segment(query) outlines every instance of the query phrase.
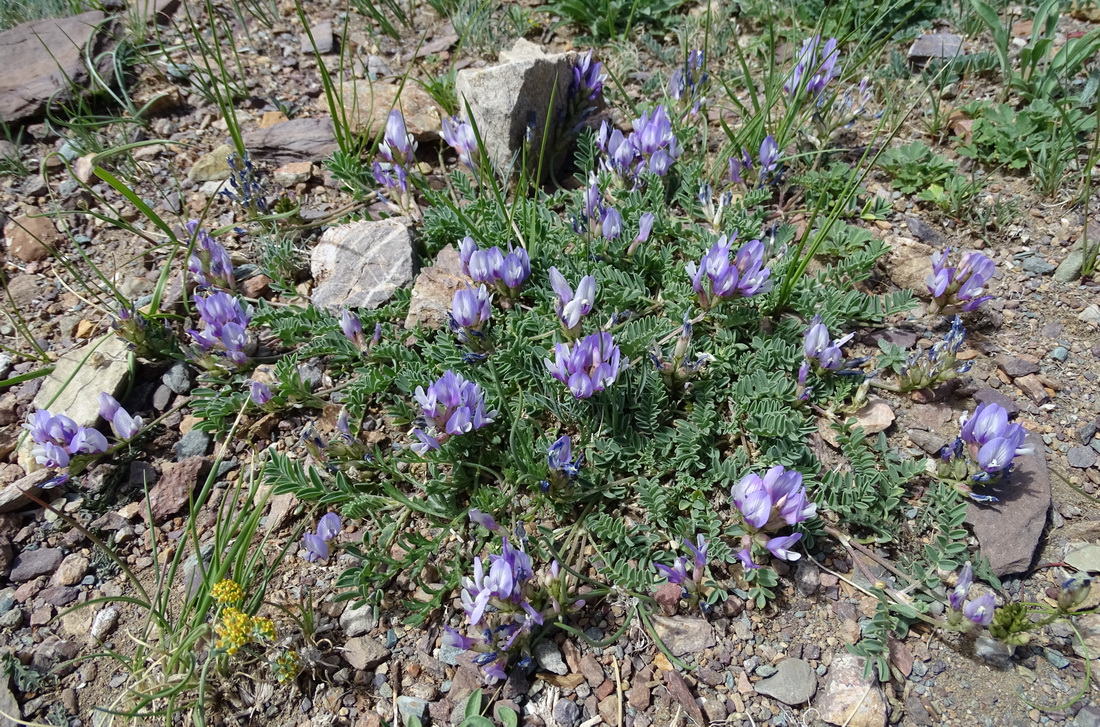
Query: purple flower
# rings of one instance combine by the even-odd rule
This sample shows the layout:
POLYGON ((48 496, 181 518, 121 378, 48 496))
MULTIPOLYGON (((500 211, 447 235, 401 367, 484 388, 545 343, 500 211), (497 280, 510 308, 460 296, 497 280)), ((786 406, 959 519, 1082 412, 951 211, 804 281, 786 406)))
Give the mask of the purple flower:
POLYGON ((215 287, 231 290, 236 286, 230 256, 224 247, 220 244, 204 229, 200 229, 198 220, 191 220, 185 226, 188 234, 196 240, 188 264, 188 268, 199 287, 215 287))
POLYGON ((941 253, 932 255, 933 271, 926 279, 926 284, 933 300, 929 312, 973 311, 986 301, 991 299, 992 295, 982 295, 984 286, 991 280, 995 270, 995 264, 982 253, 972 252, 964 253, 957 268, 951 267, 947 264, 951 247, 947 247, 941 253))
POLYGON ((773 135, 768 134, 763 141, 760 148, 759 157, 759 168, 762 179, 766 176, 770 176, 776 169, 778 165, 779 151, 777 143, 773 135))
POLYGON ((523 587, 533 574, 530 557, 524 551, 513 549, 504 536, 501 555, 490 555, 488 572, 479 557, 474 557, 473 576, 462 580, 461 602, 471 625, 478 625, 490 604, 499 607, 511 604, 525 611, 530 608, 523 595, 523 587))
POLYGON ((498 532, 503 531, 501 527, 492 516, 475 508, 469 510, 468 515, 470 521, 483 527, 492 532, 498 532))
POLYGON ((458 153, 460 162, 466 166, 470 171, 476 174, 478 166, 475 160, 478 156, 478 148, 476 136, 472 126, 459 118, 455 117, 442 119, 442 135, 447 144, 458 153))
POLYGON ((687 560, 683 557, 678 557, 674 562, 673 566, 670 567, 662 564, 655 564, 656 569, 666 578, 669 583, 676 584, 681 584, 689 580, 689 575, 687 571, 687 560))
POLYGON ((413 137, 407 130, 403 116, 399 110, 393 108, 388 116, 383 139, 378 150, 380 156, 387 162, 398 167, 407 167, 414 159, 414 155, 417 145, 413 137))
POLYGON ((550 447, 548 451, 548 467, 551 473, 559 473, 568 479, 576 478, 583 458, 583 453, 578 455, 576 459, 572 460, 572 453, 571 438, 567 435, 562 435, 550 447))
POLYGON ((648 241, 650 235, 655 221, 655 215, 651 212, 646 212, 641 215, 639 221, 639 231, 633 242, 640 243, 648 241))
POLYGON ((752 240, 741 247, 731 263, 730 256, 733 240, 723 234, 704 255, 698 265, 691 261, 685 267, 702 307, 708 309, 724 298, 748 297, 769 291, 773 285, 770 279, 770 268, 763 266, 764 246, 759 240, 752 240))
POLYGON ((246 329, 251 319, 252 307, 242 307, 238 298, 223 292, 216 292, 204 297, 196 297, 195 304, 201 319, 205 325, 202 331, 187 329, 195 343, 203 353, 218 355, 239 366, 247 361, 245 349, 248 342, 246 329))
POLYGON ((691 111, 693 115, 698 113, 701 106, 706 100, 703 96, 708 75, 705 71, 705 56, 703 50, 691 50, 683 66, 672 73, 669 85, 669 95, 675 100, 679 102, 683 101, 691 105, 691 111))
POLYGON ((695 545, 685 537, 683 540, 684 545, 694 554, 694 567, 698 570, 704 568, 707 562, 707 553, 709 545, 703 534, 698 534, 695 545))
POLYGON ((616 239, 621 235, 623 223, 620 213, 614 208, 608 207, 604 209, 602 216, 602 234, 605 239, 616 239))
POLYGON ((567 330, 576 329, 582 317, 591 311, 593 306, 596 292, 596 282, 592 276, 584 276, 578 285, 575 293, 570 285, 556 267, 552 267, 549 274, 552 287, 557 296, 555 303, 555 309, 562 324, 567 330))
POLYGON ((250 399, 257 407, 262 407, 270 401, 273 395, 269 387, 260 381, 252 381, 250 385, 250 399))
POLYGON ((362 349, 364 342, 364 336, 362 324, 359 318, 348 309, 344 309, 341 314, 341 329, 346 338, 357 348, 362 349))
POLYGON ((510 289, 516 289, 523 285, 530 275, 530 259, 527 251, 524 247, 514 248, 509 247, 509 252, 504 258, 501 270, 501 281, 510 289))
POLYGON ((338 535, 342 530, 342 521, 337 513, 330 512, 320 518, 317 528, 317 535, 326 541, 330 540, 338 535))
POLYGON ((342 521, 337 513, 328 513, 318 520, 317 532, 306 532, 303 536, 303 545, 306 551, 305 559, 311 562, 326 561, 329 557, 330 553, 327 541, 332 540, 342 531, 342 521))
POLYGON ((830 342, 829 332, 822 322, 819 313, 811 320, 811 324, 804 335, 804 355, 807 360, 815 362, 823 369, 833 371, 841 369, 843 364, 841 347, 853 338, 853 333, 830 342))
POLYGON ((756 569, 760 567, 752 558, 751 549, 747 544, 743 549, 736 554, 740 560, 744 569, 749 570, 756 569))
POLYGON ((578 133, 587 119, 597 110, 606 75, 601 73, 601 64, 594 59, 592 50, 576 58, 572 71, 572 77, 561 116, 560 131, 560 141, 568 142, 578 133))
POLYGON ((789 549, 802 538, 802 533, 795 533, 787 536, 771 536, 765 546, 774 557, 784 560, 791 561, 797 561, 802 555, 789 549))
POLYGON ((641 171, 648 171, 659 176, 666 175, 674 160, 680 156, 682 148, 672 129, 671 122, 664 107, 659 105, 650 113, 644 114, 633 121, 633 130, 629 137, 624 137, 620 130, 612 131, 605 120, 597 136, 597 145, 604 154, 603 164, 627 183, 633 184, 641 171))
POLYGON ((968 451, 984 472, 992 474, 1009 470, 1014 456, 1032 453, 1031 448, 1025 445, 1027 431, 1021 424, 1008 421, 1008 412, 997 403, 988 402, 980 404, 972 415, 964 418, 962 424, 960 438, 967 446, 968 451))
POLYGON ((116 436, 121 440, 128 440, 132 438, 140 431, 142 424, 142 417, 132 417, 125 409, 121 408, 119 402, 104 391, 99 396, 100 404, 100 415, 109 422, 116 436))
POLYGON ((81 427, 65 415, 54 415, 47 411, 40 409, 33 413, 24 427, 29 433, 36 446, 32 449, 31 454, 39 464, 49 468, 68 467, 71 455, 84 454, 99 454, 108 450, 108 441, 97 429, 81 427))
POLYGON ((965 600, 968 596, 973 583, 973 572, 971 563, 968 561, 963 567, 959 574, 956 585, 949 594, 949 601, 951 608, 957 611, 961 609, 965 600))
POLYGON ((318 535, 307 531, 303 536, 303 546, 306 551, 305 558, 308 562, 313 562, 326 561, 329 557, 330 553, 329 548, 325 540, 318 535))
POLYGON ((731 495, 735 504, 741 512, 747 526, 755 530, 775 531, 785 524, 793 525, 807 520, 815 515, 817 506, 807 498, 801 473, 777 465, 769 469, 764 477, 751 473, 747 474, 732 488, 731 495))
POLYGON ((805 93, 819 106, 823 101, 822 95, 826 85, 840 73, 836 68, 839 57, 838 41, 834 38, 828 39, 822 47, 820 36, 815 35, 804 41, 798 56, 795 68, 791 76, 784 85, 784 89, 790 96, 796 96, 805 81, 805 93))
POLYGON ((489 319, 491 311, 492 296, 484 285, 480 285, 476 290, 469 287, 457 290, 453 298, 451 318, 454 323, 464 328, 480 330, 489 319))
POLYGON ((57 445, 52 442, 47 442, 36 445, 32 450, 32 454, 37 463, 47 468, 62 468, 68 466, 70 459, 69 453, 62 447, 57 445))
POLYGON ((483 392, 480 386, 465 379, 449 369, 425 391, 422 387, 417 386, 414 395, 421 408, 428 431, 417 428, 413 433, 421 442, 412 445, 413 450, 422 454, 428 450, 437 449, 450 437, 462 435, 480 428, 492 422, 496 412, 486 412, 483 392))
POLYGON ((983 626, 988 626, 992 622, 996 605, 995 598, 992 593, 986 593, 973 600, 967 601, 963 607, 963 612, 966 618, 978 625, 983 626))
POLYGON ((561 343, 555 345, 555 360, 545 359, 545 364, 553 377, 567 385, 576 399, 585 399, 605 389, 617 380, 621 364, 619 347, 614 343, 611 333, 601 332, 586 337, 574 343, 572 347, 561 343))

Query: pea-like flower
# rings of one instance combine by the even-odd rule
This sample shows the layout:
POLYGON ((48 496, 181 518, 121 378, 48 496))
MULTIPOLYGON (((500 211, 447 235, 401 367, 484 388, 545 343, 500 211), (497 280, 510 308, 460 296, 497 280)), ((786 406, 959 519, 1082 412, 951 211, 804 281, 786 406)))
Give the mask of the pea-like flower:
POLYGON ((269 206, 265 189, 247 151, 242 158, 235 153, 228 156, 227 161, 230 168, 230 174, 227 187, 220 190, 219 194, 236 203, 256 214, 267 214, 269 206))
POLYGON ((425 391, 422 387, 417 386, 414 395, 420 405, 425 425, 414 430, 413 434, 419 441, 412 445, 412 449, 420 454, 437 449, 451 437, 463 435, 492 423, 495 411, 487 412, 481 387, 449 369, 425 391))
POLYGON ((448 316, 450 327, 460 342, 475 352, 486 351, 488 342, 486 336, 485 328, 491 314, 492 296, 483 284, 476 289, 468 287, 457 290, 453 298, 452 309, 448 316))
POLYGON ((992 622, 996 606, 995 598, 992 593, 986 593, 978 597, 965 603, 963 607, 963 613, 967 619, 980 626, 989 626, 992 622))
POLYGON ((1024 445, 1027 431, 1021 424, 1008 421, 1008 411, 994 402, 980 403, 973 415, 963 420, 960 437, 966 444, 971 455, 985 472, 991 474, 1007 471, 1010 467, 1015 456, 1031 453, 1031 448, 1024 445))
POLYGON ((724 299, 753 296, 771 290, 770 268, 764 266, 764 244, 757 240, 751 240, 740 248, 731 263, 730 257, 734 239, 723 234, 703 256, 698 265, 692 260, 685 267, 702 308, 709 309, 724 299))
POLYGON ((971 563, 968 561, 963 567, 958 576, 955 586, 948 595, 950 607, 955 610, 961 610, 973 584, 973 571, 971 563))
POLYGON ((556 267, 552 267, 549 272, 551 285, 556 295, 555 310, 559 319, 566 331, 574 334, 578 333, 581 319, 591 311, 594 304, 597 287, 594 277, 589 275, 582 278, 575 292, 568 282, 556 267))
POLYGON ((524 587, 533 575, 532 560, 522 549, 517 550, 510 545, 507 537, 502 537, 502 553, 489 555, 489 567, 487 572, 480 557, 475 557, 473 567, 473 578, 463 578, 460 598, 471 625, 478 626, 487 608, 492 604, 498 610, 516 606, 541 620, 537 613, 527 610, 532 608, 525 596, 524 587))
POLYGON ((605 239, 617 239, 622 234, 623 221, 619 212, 615 209, 611 207, 606 207, 602 213, 601 224, 601 230, 602 234, 605 239))
POLYGON ((838 39, 830 38, 823 43, 820 36, 816 34, 804 41, 798 55, 795 67, 790 77, 784 85, 784 89, 790 96, 797 96, 803 85, 806 96, 819 106, 823 102, 823 93, 827 85, 839 75, 838 63, 839 59, 838 39))
POLYGON ((441 132, 443 137, 447 144, 453 148, 459 157, 459 161, 473 173, 477 174, 479 153, 476 135, 472 126, 458 117, 442 119, 441 132))
POLYGON ((690 106, 690 113, 695 116, 707 101, 705 93, 709 77, 705 69, 705 55, 703 50, 691 50, 682 67, 673 72, 669 85, 669 95, 675 100, 686 106, 690 106))
POLYGON ((328 513, 319 519, 316 532, 306 532, 303 536, 303 546, 306 551, 305 559, 310 562, 328 561, 330 553, 328 543, 342 531, 342 521, 337 513, 328 513))
POLYGON ((507 255, 496 245, 486 249, 480 249, 472 238, 467 236, 459 244, 459 255, 463 273, 476 282, 495 286, 499 292, 512 298, 530 276, 530 259, 527 251, 524 247, 515 248, 510 245, 507 255))
POLYGON ((742 538, 742 551, 738 554, 746 568, 759 567, 752 557, 752 549, 754 545, 765 548, 778 558, 786 560, 796 560, 801 556, 789 549, 802 538, 800 533, 780 537, 768 535, 786 526, 801 523, 816 515, 817 507, 807 496, 801 473, 775 465, 762 477, 752 472, 746 475, 731 489, 731 496, 742 517, 747 534, 742 538))
POLYGON ((348 309, 344 309, 341 314, 340 327, 345 337, 358 349, 362 349, 364 342, 364 334, 362 324, 359 318, 348 309))
POLYGON ((97 430, 80 426, 73 419, 61 414, 55 415, 44 409, 39 409, 29 416, 29 421, 22 426, 27 429, 35 446, 31 453, 37 463, 47 468, 63 468, 69 465, 71 456, 82 454, 99 454, 107 451, 108 443, 105 437, 97 430))
POLYGON ((417 144, 412 135, 407 130, 404 118, 399 110, 393 108, 388 116, 383 139, 378 148, 379 155, 390 164, 407 168, 414 160, 414 154, 417 148, 417 144))
POLYGON ((247 327, 251 320, 252 311, 251 306, 242 306, 238 298, 223 292, 216 292, 204 297, 196 297, 195 304, 204 325, 202 330, 187 329, 189 335, 210 364, 215 364, 221 359, 225 359, 237 366, 244 364, 247 360, 246 350, 248 343, 247 327))
POLYGON ((730 157, 728 161, 728 173, 730 183, 750 187, 777 183, 782 176, 779 162, 781 154, 775 137, 769 134, 762 141, 756 163, 754 165, 752 156, 748 150, 743 147, 740 157, 730 157))
POLYGON ((980 252, 970 252, 963 254, 957 267, 948 266, 950 247, 946 247, 943 251, 932 256, 933 270, 926 280, 926 285, 932 297, 929 312, 950 314, 959 311, 973 311, 986 301, 992 299, 992 295, 982 295, 984 286, 991 280, 995 270, 995 263, 980 252))
POLYGON ((101 392, 99 396, 100 406, 100 416, 109 422, 116 436, 121 440, 130 440, 140 431, 143 422, 140 416, 132 417, 119 403, 115 398, 105 392, 101 392))
POLYGON ((620 130, 613 130, 605 120, 596 138, 598 148, 604 153, 603 165, 618 176, 623 183, 633 186, 637 181, 639 173, 645 171, 661 176, 668 174, 672 164, 682 153, 682 146, 673 132, 670 118, 662 105, 658 105, 652 112, 646 113, 633 121, 633 130, 629 136, 624 136, 620 130))
POLYGON ((259 381, 252 381, 250 385, 250 399, 252 403, 258 407, 262 407, 268 403, 273 397, 273 393, 267 385, 259 381))
POLYGON ((558 343, 555 347, 555 360, 545 359, 545 363, 552 376, 567 386, 575 398, 580 399, 588 398, 612 385, 618 378, 621 364, 621 354, 610 333, 600 332, 588 336, 574 343, 571 348, 568 344, 558 343))
POLYGON ((194 238, 193 250, 188 262, 188 268, 199 287, 212 287, 232 290, 236 287, 231 260, 227 250, 204 229, 200 229, 198 220, 191 220, 185 226, 189 236, 194 238))
POLYGON ((841 347, 853 338, 853 333, 831 341, 828 330, 821 320, 821 315, 815 315, 804 335, 804 355, 807 360, 825 370, 836 371, 842 368, 844 364, 841 347))

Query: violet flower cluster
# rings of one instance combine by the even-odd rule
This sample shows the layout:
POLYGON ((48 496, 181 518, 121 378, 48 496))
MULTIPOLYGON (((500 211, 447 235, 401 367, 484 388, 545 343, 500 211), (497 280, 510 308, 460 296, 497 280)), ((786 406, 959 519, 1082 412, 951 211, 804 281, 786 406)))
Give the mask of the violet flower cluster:
POLYGON ((459 246, 459 254, 463 273, 468 276, 475 282, 495 286, 500 293, 508 297, 514 297, 530 276, 530 259, 527 250, 522 247, 515 248, 510 245, 506 255, 497 245, 481 250, 473 239, 468 236, 463 238, 459 246))
POLYGON ((753 557, 753 550, 765 550, 777 558, 791 561, 798 560, 801 555, 789 549, 801 539, 801 532, 783 536, 770 535, 785 526, 803 522, 816 515, 817 507, 807 496, 801 473, 787 470, 781 466, 774 466, 762 477, 753 473, 747 474, 732 488, 731 495, 742 516, 746 533, 742 538, 742 550, 737 554, 746 570, 760 567, 753 557))
POLYGON ((202 330, 186 329, 197 349, 199 363, 212 368, 222 366, 227 361, 237 367, 247 363, 248 329, 252 314, 252 306, 242 306, 239 299, 234 296, 218 291, 203 297, 196 297, 194 301, 203 325, 202 330))
MULTIPOLYGON (((546 617, 561 613, 568 598, 565 579, 556 560, 542 577, 535 579, 531 557, 521 548, 513 548, 505 535, 502 539, 502 553, 489 555, 487 567, 480 557, 474 557, 472 577, 463 578, 460 597, 468 625, 479 633, 479 638, 468 637, 448 626, 443 640, 445 645, 477 653, 473 660, 492 683, 507 678, 505 669, 511 656, 527 650, 528 638, 535 626, 544 625, 546 617)), ((502 531, 490 515, 471 510, 470 518, 494 532, 502 531)), ((577 601, 571 604, 572 608, 580 607, 585 602, 577 601)), ((528 655, 522 661, 530 661, 528 655)))
POLYGON ((942 478, 953 482, 973 498, 980 501, 996 501, 996 497, 975 494, 970 489, 972 483, 987 485, 999 481, 1009 474, 1015 456, 1032 454, 1032 448, 1026 444, 1027 430, 1019 423, 1009 422, 1007 409, 995 403, 987 402, 979 405, 971 416, 963 416, 960 437, 942 450, 939 474, 942 478))
POLYGON ((930 388, 955 378, 960 374, 966 373, 972 366, 973 361, 966 361, 956 366, 958 353, 965 339, 966 332, 959 317, 955 315, 951 328, 942 340, 936 343, 926 352, 919 349, 913 352, 900 369, 897 388, 901 391, 916 391, 930 388))
POLYGON ((477 142, 477 138, 472 125, 458 117, 442 119, 441 134, 445 142, 458 154, 460 162, 476 175, 478 171, 480 154, 477 142))
POLYGON ((690 278, 701 307, 706 311, 725 299, 750 297, 771 290, 770 268, 764 266, 764 245, 758 240, 751 240, 740 248, 732 261, 730 259, 736 234, 732 238, 722 235, 701 259, 698 265, 690 261, 685 268, 690 278))
POLYGON ((231 291, 235 289, 235 282, 231 260, 227 250, 204 229, 200 229, 198 220, 191 220, 185 226, 189 236, 194 238, 194 247, 188 262, 188 269, 197 285, 203 288, 213 287, 231 291))
POLYGON ((551 267, 549 274, 551 284, 556 296, 554 303, 555 311, 560 322, 567 333, 574 337, 580 334, 580 325, 582 318, 590 312, 594 305, 597 288, 594 277, 590 275, 584 276, 579 282, 575 291, 556 267, 551 267))
POLYGON ((577 136, 586 121, 595 113, 599 106, 606 74, 602 73, 602 64, 594 58, 592 50, 582 55, 577 57, 574 64, 569 88, 567 92, 565 104, 561 114, 559 145, 566 144, 577 136))
POLYGON ((682 541, 692 554, 691 560, 683 556, 677 557, 672 566, 668 566, 659 563, 654 566, 668 583, 679 585, 688 592, 688 597, 697 594, 702 585, 702 581, 708 560, 708 550, 709 544, 703 534, 698 534, 695 544, 685 537, 682 541), (690 565, 691 569, 690 575, 688 569, 690 565))
POLYGON ((306 532, 303 536, 303 546, 305 550, 304 558, 310 562, 316 562, 327 561, 330 556, 328 542, 337 536, 342 531, 342 521, 337 513, 328 513, 320 518, 315 532, 306 532))
POLYGON ((728 177, 731 184, 740 185, 747 187, 760 187, 770 184, 778 183, 781 177, 780 158, 781 154, 776 140, 773 135, 767 135, 761 144, 755 165, 751 153, 746 149, 742 149, 740 158, 731 156, 728 161, 728 177))
MULTIPOLYGON (((68 466, 73 456, 84 454, 88 455, 101 454, 107 450, 108 444, 106 437, 94 428, 80 426, 72 419, 62 414, 51 414, 48 410, 40 409, 30 415, 28 422, 23 425, 35 444, 31 453, 37 463, 46 468, 64 468, 68 466)), ((50 483, 53 487, 63 480, 50 483)))
POLYGON ((407 130, 404 118, 399 110, 393 108, 388 117, 383 138, 378 148, 378 155, 382 161, 375 160, 372 169, 373 175, 377 183, 389 190, 396 200, 397 206, 403 210, 409 209, 412 201, 409 186, 409 173, 415 161, 415 152, 418 146, 413 137, 407 130))
POLYGON ((684 313, 681 330, 671 356, 666 359, 656 343, 650 353, 650 357, 665 383, 671 391, 682 392, 690 390, 692 381, 713 357, 708 354, 698 354, 694 361, 689 360, 693 331, 693 325, 691 321, 691 309, 684 313))
POLYGON ((973 572, 971 563, 967 562, 960 571, 956 585, 950 592, 948 598, 951 609, 949 616, 949 622, 958 623, 960 614, 973 623, 980 626, 989 626, 992 622, 996 606, 994 595, 990 591, 973 599, 967 599, 973 584, 973 572))
POLYGON ((476 353, 484 352, 488 347, 487 326, 492 310, 492 296, 484 284, 474 289, 467 285, 465 288, 457 290, 453 298, 452 309, 448 314, 449 326, 460 343, 476 353))
POLYGON ((791 97, 798 97, 803 90, 805 94, 814 104, 820 106, 824 100, 824 92, 827 85, 839 75, 839 51, 837 38, 830 38, 823 43, 820 36, 815 34, 803 42, 796 61, 796 65, 790 77, 784 85, 784 89, 791 97))
POLYGON ((569 345, 562 343, 555 344, 555 358, 552 362, 548 357, 544 362, 553 377, 567 386, 576 399, 586 399, 614 384, 620 372, 621 364, 621 356, 619 348, 614 342, 611 334, 606 331, 592 334, 569 345))
POLYGON ((960 311, 973 311, 986 301, 992 299, 992 295, 982 295, 984 286, 991 280, 995 270, 994 262, 981 253, 971 252, 963 254, 957 267, 952 267, 947 264, 950 251, 950 246, 941 252, 932 256, 933 270, 926 280, 927 287, 932 297, 929 312, 933 314, 938 313, 950 314, 960 311))
POLYGON ((591 174, 589 185, 585 189, 583 194, 585 219, 582 224, 574 217, 574 231, 580 235, 598 226, 603 237, 608 240, 620 238, 623 228, 623 220, 621 214, 615 208, 605 204, 595 174, 591 174))
POLYGON ((116 399, 106 392, 101 392, 99 396, 100 407, 99 412, 100 416, 109 423, 116 437, 123 441, 129 440, 136 436, 144 423, 140 416, 132 416, 122 407, 116 399))
POLYGON ((269 206, 263 185, 250 157, 246 152, 242 158, 235 153, 227 157, 227 161, 230 168, 229 187, 221 190, 219 194, 240 205, 255 214, 268 214, 269 206))
POLYGON ((672 98, 682 105, 689 107, 689 113, 694 116, 698 114, 707 101, 705 94, 709 77, 705 69, 705 53, 701 50, 691 50, 682 67, 673 72, 669 85, 669 93, 672 98))
POLYGON ((627 136, 617 129, 612 131, 606 120, 602 125, 595 141, 604 156, 603 165, 615 174, 626 186, 634 186, 642 172, 649 172, 659 176, 667 174, 673 163, 681 154, 682 146, 672 130, 671 122, 663 105, 658 105, 651 113, 645 114, 633 121, 633 131, 627 136))
POLYGON ((430 385, 427 391, 418 385, 414 393, 425 422, 424 426, 414 429, 413 434, 419 441, 410 447, 419 454, 438 449, 451 437, 466 434, 490 424, 498 412, 486 410, 483 391, 479 385, 448 369, 437 381, 430 385))

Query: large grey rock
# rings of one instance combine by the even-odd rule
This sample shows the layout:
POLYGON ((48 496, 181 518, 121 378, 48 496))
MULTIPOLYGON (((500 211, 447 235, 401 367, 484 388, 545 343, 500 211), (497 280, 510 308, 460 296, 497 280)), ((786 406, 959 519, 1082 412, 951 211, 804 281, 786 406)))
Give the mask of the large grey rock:
POLYGON ((329 107, 327 98, 321 97, 319 104, 337 118, 346 119, 353 132, 367 134, 375 133, 384 128, 391 109, 401 110, 408 132, 418 141, 433 141, 439 138, 442 120, 442 113, 432 97, 419 84, 409 81, 402 87, 393 84, 373 83, 366 80, 356 80, 343 83, 338 87, 337 100, 338 107, 334 110, 329 107))
MULTIPOLYGON (((501 64, 483 69, 463 69, 456 76, 456 91, 464 116, 468 105, 491 162, 500 171, 507 170, 522 148, 529 118, 534 118, 534 147, 539 149, 547 119, 555 120, 564 105, 572 76, 573 54, 548 55, 538 46, 520 38, 510 52, 501 53, 501 64), (552 99, 555 107, 548 108, 552 99)), ((537 160, 529 160, 530 169, 537 167, 537 160)))
POLYGON ((392 218, 378 221, 360 221, 330 228, 324 232, 311 257, 311 270, 315 283, 312 302, 319 307, 335 310, 346 307, 376 308, 388 301, 397 289, 413 280, 413 241, 408 218, 392 218))
POLYGON ((887 720, 887 708, 885 700, 873 674, 868 678, 864 678, 864 659, 847 653, 835 656, 829 668, 829 675, 816 703, 819 718, 831 724, 852 727, 885 727, 887 720))
POLYGON ((420 324, 432 329, 439 329, 447 323, 447 316, 451 309, 455 292, 469 281, 462 273, 461 262, 457 251, 451 244, 439 252, 433 264, 420 271, 413 286, 409 308, 404 327, 409 330, 420 324))
POLYGON ((539 667, 544 671, 559 675, 563 675, 567 674, 569 670, 563 658, 561 651, 553 641, 548 639, 541 639, 534 645, 533 652, 539 667))
POLYGON ((699 653, 705 649, 715 645, 714 629, 705 619, 684 617, 667 617, 659 614, 653 618, 655 632, 672 654, 676 656, 699 653))
POLYGON ((909 61, 919 65, 923 65, 932 60, 948 60, 965 55, 962 37, 949 33, 930 33, 918 37, 911 46, 908 53, 909 61))
POLYGON ((788 658, 778 662, 776 673, 754 685, 757 692, 774 698, 788 705, 796 705, 806 703, 813 697, 817 687, 816 673, 813 667, 807 662, 800 659, 788 658))
POLYGON ((1045 525, 1051 501, 1051 487, 1042 440, 1034 434, 1029 434, 1025 443, 1033 449, 1034 454, 1017 456, 1012 472, 1004 482, 982 493, 998 496, 999 502, 981 504, 972 501, 968 507, 967 520, 973 527, 981 548, 981 555, 989 559, 992 570, 999 576, 1026 571, 1030 566, 1045 525))
POLYGON ((63 102, 72 98, 74 89, 81 89, 87 86, 89 74, 84 64, 84 53, 90 44, 91 57, 96 57, 102 36, 97 30, 107 16, 101 11, 90 11, 69 18, 40 20, 22 24, 0 33, 0 77, 0 122, 9 123, 24 122, 42 113, 48 101, 63 102))
POLYGON ((301 118, 282 122, 269 127, 249 131, 244 134, 244 142, 252 157, 279 166, 293 162, 316 161, 322 160, 338 148, 331 118, 301 118))

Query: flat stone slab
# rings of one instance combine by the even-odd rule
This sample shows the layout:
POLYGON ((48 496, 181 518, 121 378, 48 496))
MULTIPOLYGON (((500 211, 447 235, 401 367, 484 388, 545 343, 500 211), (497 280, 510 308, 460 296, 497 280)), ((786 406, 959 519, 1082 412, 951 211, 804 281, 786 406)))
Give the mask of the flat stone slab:
POLYGON ((338 148, 332 121, 328 118, 300 118, 281 122, 266 128, 260 128, 245 132, 244 142, 252 158, 269 162, 279 166, 294 162, 321 161, 338 148))
POLYGON ((411 222, 406 218, 391 218, 377 221, 360 221, 333 227, 325 231, 311 255, 311 270, 316 286, 312 295, 314 305, 334 311, 347 307, 377 308, 390 299, 396 290, 413 280, 413 241, 410 229, 411 222))
POLYGON ((993 488, 984 489, 982 494, 991 494, 999 498, 998 502, 984 504, 972 502, 968 505, 967 520, 973 527, 981 547, 981 555, 989 559, 992 570, 999 576, 1026 571, 1030 566, 1045 525, 1051 502, 1051 486, 1042 440, 1031 432, 1026 440, 1036 454, 1018 456, 1012 471, 1005 481, 993 488))
POLYGON ((0 75, 0 122, 11 123, 24 122, 40 115, 51 99, 61 102, 72 99, 72 89, 85 87, 90 76, 84 64, 84 50, 90 44, 99 42, 98 27, 107 19, 103 11, 90 11, 69 18, 40 20, 22 24, 0 33, 0 68, 5 69, 0 75))
POLYGON ((326 96, 319 99, 319 104, 333 115, 344 114, 354 132, 370 134, 384 129, 390 110, 396 109, 402 112, 407 130, 417 141, 431 141, 439 138, 443 113, 429 94, 418 84, 410 80, 402 88, 397 85, 358 80, 341 84, 338 91, 343 109, 329 109, 326 96))
POLYGON ((447 315, 451 309, 455 292, 470 280, 462 274, 461 261, 457 251, 451 244, 439 251, 432 266, 424 268, 417 276, 411 295, 409 310, 403 327, 410 330, 418 325, 423 325, 432 329, 438 329, 447 324, 447 315))

